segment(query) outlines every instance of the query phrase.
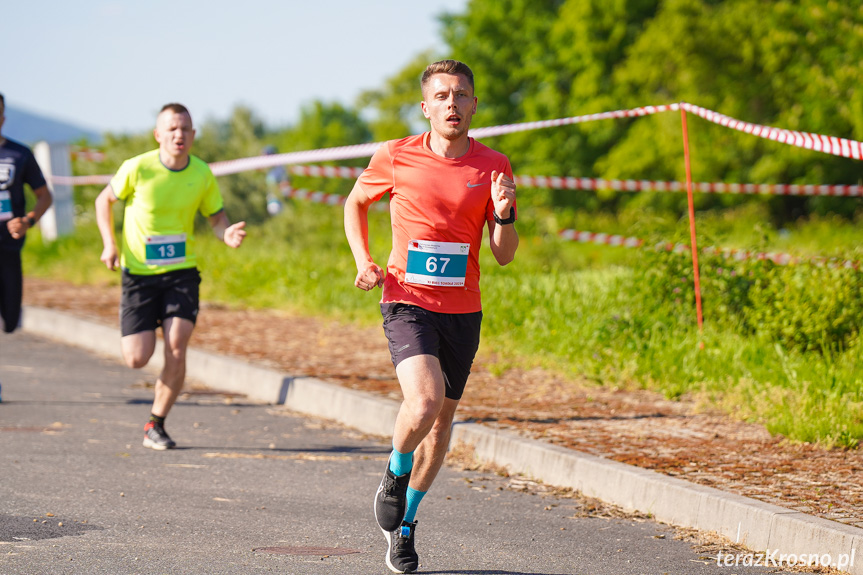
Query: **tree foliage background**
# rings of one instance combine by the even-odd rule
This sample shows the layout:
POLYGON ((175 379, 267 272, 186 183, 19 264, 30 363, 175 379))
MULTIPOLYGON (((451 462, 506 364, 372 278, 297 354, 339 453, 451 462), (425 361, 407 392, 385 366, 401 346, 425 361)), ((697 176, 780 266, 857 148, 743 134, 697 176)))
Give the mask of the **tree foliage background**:
MULTIPOLYGON (((195 152, 208 162, 260 154, 264 144, 273 144, 281 152, 337 146, 402 137, 428 128, 420 110, 419 76, 429 61, 452 57, 469 63, 475 74, 479 108, 473 127, 567 117, 613 110, 685 101, 749 122, 863 141, 863 3, 828 0, 470 0, 463 13, 441 15, 441 33, 449 48, 447 54, 418 53, 380 87, 364 92, 352 106, 314 101, 303 108, 296 125, 267 128, 250 110, 239 106, 227 121, 211 121, 201 127, 195 152)), ((637 119, 607 120, 490 138, 487 143, 509 155, 517 174, 656 180, 684 180, 680 115, 666 113, 637 119)), ((690 116, 689 127, 695 180, 753 183, 860 184, 862 163, 748 136, 690 116)), ((683 194, 576 193, 569 191, 530 190, 529 199, 536 205, 614 212, 624 208, 684 211, 683 194)), ((777 225, 810 214, 837 213, 852 219, 861 206, 857 199, 818 197, 740 197, 728 195, 698 195, 698 209, 720 208, 753 201, 765 203, 777 225)), ((221 179, 231 218, 258 221, 266 218, 263 173, 247 173, 221 179)), ((140 152, 141 137, 107 136, 112 170, 120 164, 113 158, 140 152)), ((300 186, 346 194, 351 183, 301 178, 300 186)), ((348 164, 364 165, 363 159, 348 164)))
MULTIPOLYGON (((455 58, 469 62, 477 78, 481 110, 476 126, 574 116, 612 110, 685 101, 750 122, 859 140, 863 139, 863 58, 863 4, 822 0, 533 0, 472 0, 465 14, 447 16, 444 34, 455 58)), ((499 144, 510 156, 519 173, 641 179, 684 179, 680 116, 668 113, 634 120, 603 121, 501 137, 499 144)), ((860 162, 803 150, 749 136, 693 118, 689 121, 694 177, 703 182, 852 184, 861 180, 860 162)), ((777 221, 814 212, 839 211, 852 216, 859 203, 827 198, 774 198, 767 201, 777 221)), ((591 196, 561 192, 551 199, 555 203, 609 208, 628 201, 680 204, 681 196, 609 196, 599 207, 591 196)), ((729 196, 701 196, 700 208, 742 201, 729 196)))

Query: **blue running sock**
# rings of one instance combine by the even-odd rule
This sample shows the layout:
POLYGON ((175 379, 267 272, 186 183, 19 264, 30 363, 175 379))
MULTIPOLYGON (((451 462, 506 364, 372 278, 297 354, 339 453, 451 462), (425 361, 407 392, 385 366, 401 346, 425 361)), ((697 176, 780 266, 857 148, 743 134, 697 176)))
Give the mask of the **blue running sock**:
POLYGON ((389 468, 392 473, 397 476, 401 476, 411 471, 413 464, 413 451, 406 453, 401 453, 394 448, 390 458, 389 468))
POLYGON ((410 523, 414 521, 419 504, 427 492, 419 491, 412 488, 408 487, 406 495, 406 510, 404 520, 405 522, 410 523))

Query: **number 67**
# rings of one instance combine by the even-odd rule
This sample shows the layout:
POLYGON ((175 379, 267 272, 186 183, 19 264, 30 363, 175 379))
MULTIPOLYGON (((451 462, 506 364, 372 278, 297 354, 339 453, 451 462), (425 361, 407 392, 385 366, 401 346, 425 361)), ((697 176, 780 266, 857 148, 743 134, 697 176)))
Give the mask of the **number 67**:
MULTIPOLYGON (((437 266, 438 258, 434 257, 429 257, 426 262, 426 268, 428 272, 433 273, 437 272, 437 266)), ((446 268, 451 258, 445 258, 441 257, 440 260, 442 263, 440 271, 441 274, 445 273, 446 268)))

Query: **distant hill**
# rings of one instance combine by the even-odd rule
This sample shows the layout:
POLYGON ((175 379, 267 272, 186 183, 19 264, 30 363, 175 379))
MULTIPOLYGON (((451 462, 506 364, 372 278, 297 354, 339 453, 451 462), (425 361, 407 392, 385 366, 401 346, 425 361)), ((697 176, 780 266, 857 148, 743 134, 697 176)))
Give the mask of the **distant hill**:
POLYGON ((69 143, 78 141, 82 138, 86 138, 89 143, 97 143, 101 142, 101 136, 97 131, 79 126, 66 122, 52 119, 44 116, 7 106, 5 111, 6 119, 2 129, 2 134, 11 139, 30 145, 43 140, 52 143, 62 142, 69 143))

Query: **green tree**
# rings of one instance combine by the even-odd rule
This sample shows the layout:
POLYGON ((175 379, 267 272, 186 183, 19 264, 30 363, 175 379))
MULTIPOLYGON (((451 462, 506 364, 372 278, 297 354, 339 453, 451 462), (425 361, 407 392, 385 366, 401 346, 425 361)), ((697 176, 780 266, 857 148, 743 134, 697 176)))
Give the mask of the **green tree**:
MULTIPOLYGON (((612 73, 636 38, 644 22, 654 15, 659 0, 547 0, 539 2, 524 0, 473 0, 464 15, 448 17, 444 34, 455 57, 469 63, 477 77, 477 90, 480 106, 475 125, 502 124, 565 117, 619 108, 611 93, 612 73)), ((621 123, 608 121, 512 134, 494 139, 489 143, 509 155, 518 172, 548 175, 592 176, 594 163, 614 145, 621 133, 621 123)), ((599 206, 596 194, 582 194, 564 191, 550 192, 536 190, 530 194, 553 204, 595 208, 599 206)))
MULTIPOLYGON (((856 139, 863 139, 863 96, 857 84, 863 75, 863 6, 831 0, 549 0, 534 2, 523 0, 472 0, 464 14, 446 16, 444 34, 454 56, 469 63, 477 75, 477 94, 481 103, 475 126, 555 118, 649 105, 687 101, 748 122, 856 139)), ((596 121, 573 126, 501 136, 490 143, 508 154, 520 173, 646 179, 683 179, 680 114, 667 113, 646 118, 596 121)), ((689 122, 694 176, 699 181, 775 183, 855 183, 859 177, 859 162, 804 150, 752 137, 694 118, 689 122)), ((532 194, 556 205, 616 209, 630 201, 682 209, 683 195, 589 194, 566 192, 532 194)), ((847 214, 859 206, 853 200, 822 198, 774 198, 768 200, 777 218, 840 209, 847 214)), ((727 196, 699 196, 700 207, 719 207, 753 199, 727 196)))
POLYGON ((386 80, 384 87, 378 90, 370 90, 362 93, 357 100, 357 107, 365 115, 370 117, 369 123, 374 142, 402 138, 428 129, 428 121, 424 118, 421 109, 420 77, 428 64, 441 58, 428 51, 420 54, 394 75, 386 80))
MULTIPOLYGON (((73 174, 78 175, 113 175, 125 160, 150 150, 155 149, 158 145, 154 139, 152 131, 139 134, 114 134, 106 133, 101 147, 104 152, 103 160, 96 162, 90 160, 84 161, 73 160, 73 174)), ((102 190, 105 185, 89 185, 74 187, 74 196, 78 215, 82 216, 92 211, 95 199, 102 190)), ((92 147, 85 142, 81 142, 82 147, 92 147)))
MULTIPOLYGON (((863 8, 859 4, 822 0, 736 0, 709 2, 702 0, 669 0, 645 29, 622 64, 615 71, 616 95, 628 106, 684 100, 749 122, 855 139, 862 138, 863 96, 858 86, 863 70, 859 56, 863 51, 863 8)), ((694 175, 697 179, 765 183, 854 183, 859 177, 859 162, 772 142, 709 124, 696 118, 690 122, 694 175)), ((597 165, 597 171, 608 176, 643 177, 644 163, 673 167, 675 178, 683 178, 680 150, 679 122, 661 121, 638 122, 597 165)), ((774 198, 769 201, 776 217, 782 219, 816 211, 839 209, 849 214, 858 202, 820 198, 774 198)), ((713 199, 711 203, 729 202, 727 197, 713 199)))
MULTIPOLYGON (((193 152, 207 163, 260 155, 263 147, 262 140, 265 133, 264 125, 249 108, 237 105, 227 121, 209 120, 199 129, 193 152)), ((228 216, 234 222, 243 220, 253 224, 262 221, 267 217, 266 206, 266 187, 264 171, 250 171, 219 177, 219 184, 228 216)))
MULTIPOLYGON (((358 112, 337 103, 330 104, 315 100, 312 104, 303 107, 297 124, 269 137, 276 143, 279 152, 302 151, 359 144, 371 141, 371 131, 358 112)), ((340 179, 326 178, 294 177, 294 186, 334 193, 346 193, 350 191, 352 182, 340 179)), ((368 162, 367 157, 353 160, 339 161, 338 165, 365 166, 368 162)))
POLYGON ((357 112, 338 103, 327 103, 320 101, 315 101, 301 109, 300 118, 296 124, 281 132, 274 138, 280 152, 299 151, 358 144, 371 141, 370 129, 357 112))

